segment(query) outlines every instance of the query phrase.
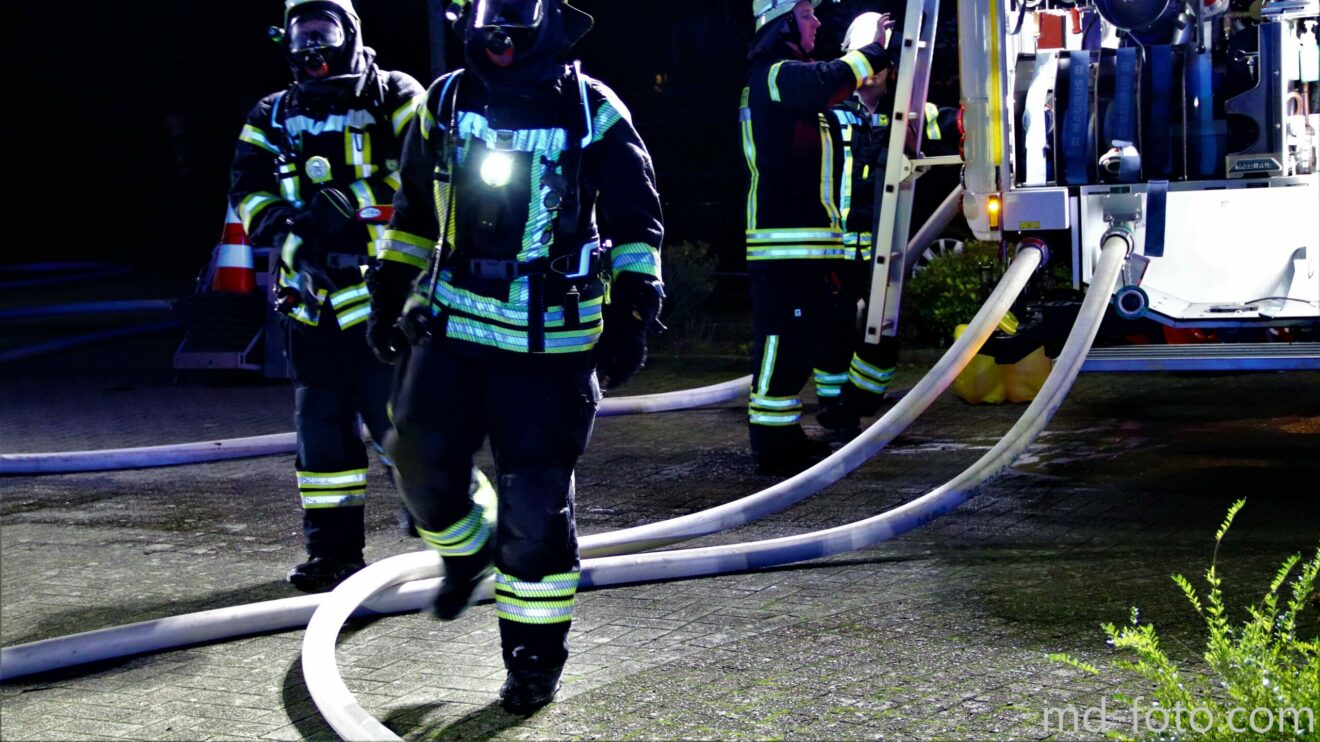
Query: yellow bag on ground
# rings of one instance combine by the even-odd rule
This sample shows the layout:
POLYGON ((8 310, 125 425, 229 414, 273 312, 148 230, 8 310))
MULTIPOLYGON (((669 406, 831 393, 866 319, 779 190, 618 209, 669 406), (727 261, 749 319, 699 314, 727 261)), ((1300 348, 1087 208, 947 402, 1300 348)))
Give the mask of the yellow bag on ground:
POLYGON ((1003 390, 1008 400, 1015 403, 1032 401, 1042 387, 1052 367, 1052 360, 1045 355, 1044 347, 1040 347, 1015 364, 1001 365, 1003 390))
MULTIPOLYGON (((971 404, 1002 404, 1006 399, 1002 369, 991 356, 978 354, 972 360, 958 375, 953 384, 955 392, 962 400, 971 404)), ((956 340, 969 326, 962 324, 955 327, 954 336, 956 340)))

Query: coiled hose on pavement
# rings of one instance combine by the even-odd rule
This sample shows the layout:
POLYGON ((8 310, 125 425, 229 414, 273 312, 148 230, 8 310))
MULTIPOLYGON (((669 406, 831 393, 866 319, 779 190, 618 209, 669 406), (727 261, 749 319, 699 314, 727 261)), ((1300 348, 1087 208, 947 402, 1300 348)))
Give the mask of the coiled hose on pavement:
MULTIPOLYGON (((816 532, 762 541, 692 549, 588 559, 583 562, 579 589, 745 571, 823 557, 870 546, 913 529, 955 508, 979 492, 986 482, 1007 468, 1030 445, 1049 422, 1071 388, 1102 321, 1120 269, 1131 244, 1125 233, 1109 232, 1103 242, 1100 260, 1072 331, 1044 386, 1011 430, 984 456, 950 481, 912 501, 862 521, 816 532)), ((417 580, 428 572, 420 559, 411 553, 379 562, 345 581, 315 612, 304 638, 302 659, 305 683, 324 718, 344 738, 358 740, 397 740, 401 739, 360 706, 339 675, 334 652, 339 629, 358 606, 384 588, 402 579, 413 580, 394 593, 391 608, 406 610, 420 608, 434 592, 438 579, 417 580)), ((482 585, 478 600, 491 598, 491 581, 482 585)), ((439 571, 439 558, 429 554, 432 572, 439 571)))

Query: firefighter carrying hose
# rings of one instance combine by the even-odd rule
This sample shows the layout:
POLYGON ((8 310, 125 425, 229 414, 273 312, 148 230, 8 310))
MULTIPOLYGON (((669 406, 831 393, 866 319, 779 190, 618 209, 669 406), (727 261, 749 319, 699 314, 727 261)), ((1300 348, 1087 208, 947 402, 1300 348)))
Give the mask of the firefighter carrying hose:
POLYGON ((295 389, 295 420, 298 442, 296 468, 308 560, 289 571, 288 580, 298 589, 310 592, 326 591, 364 566, 363 556, 368 460, 358 429, 359 416, 375 441, 383 441, 389 427, 386 411, 392 370, 374 358, 364 338, 369 305, 363 269, 373 259, 381 214, 386 213, 397 184, 402 131, 414 117, 423 89, 405 73, 382 70, 374 64, 374 51, 363 46, 360 23, 350 0, 287 0, 284 29, 272 29, 272 35, 287 51, 295 82, 288 89, 263 98, 250 113, 235 150, 230 197, 252 241, 280 249, 278 309, 286 315, 286 347, 295 389))
POLYGON ((837 272, 851 266, 857 248, 844 245, 842 220, 836 196, 840 154, 834 146, 826 113, 870 77, 893 66, 884 45, 890 22, 881 23, 870 42, 834 61, 810 61, 819 23, 813 10, 820 0, 753 0, 757 31, 752 44, 747 86, 743 90, 740 111, 743 146, 748 175, 746 210, 746 240, 754 319, 754 377, 749 403, 750 443, 762 473, 789 474, 799 471, 824 453, 824 444, 808 440, 800 424, 803 407, 799 391, 816 367, 818 394, 825 401, 838 392, 842 378, 822 378, 823 339, 831 331, 826 310, 830 295, 839 291, 837 272))
POLYGON ((394 431, 387 444, 403 494, 425 541, 443 556, 445 575, 433 605, 438 619, 454 619, 467 607, 475 588, 493 567, 496 606, 507 676, 499 695, 505 710, 526 714, 552 701, 560 685, 579 572, 574 510, 574 468, 591 435, 602 386, 614 388, 628 380, 643 364, 648 329, 656 323, 663 295, 660 275, 661 211, 651 161, 624 105, 610 89, 567 62, 570 49, 590 28, 591 18, 561 0, 478 0, 452 7, 467 66, 433 82, 421 112, 408 131, 393 219, 371 281, 371 342, 379 355, 401 366, 393 403, 394 431), (467 481, 474 454, 489 436, 497 470, 498 512, 469 496, 467 481))

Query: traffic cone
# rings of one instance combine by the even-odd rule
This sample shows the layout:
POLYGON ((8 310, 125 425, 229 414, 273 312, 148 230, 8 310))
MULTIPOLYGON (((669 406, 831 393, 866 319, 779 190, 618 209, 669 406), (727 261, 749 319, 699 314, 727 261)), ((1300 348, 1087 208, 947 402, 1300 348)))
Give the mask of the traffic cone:
POLYGON ((242 224, 231 204, 228 211, 221 241, 217 248, 217 259, 212 288, 215 292, 238 293, 252 293, 256 287, 256 281, 252 249, 242 224))

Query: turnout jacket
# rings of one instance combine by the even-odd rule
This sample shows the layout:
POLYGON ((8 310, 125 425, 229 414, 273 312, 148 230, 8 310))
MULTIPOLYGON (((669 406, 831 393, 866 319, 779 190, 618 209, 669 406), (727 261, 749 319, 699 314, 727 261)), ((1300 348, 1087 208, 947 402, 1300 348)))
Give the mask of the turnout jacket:
POLYGON ((830 62, 805 61, 787 43, 780 43, 771 51, 753 58, 741 99, 740 112, 743 151, 747 168, 746 227, 747 258, 749 265, 768 260, 825 259, 852 259, 856 250, 843 247, 842 216, 838 200, 838 172, 843 162, 832 138, 828 112, 871 75, 891 64, 881 45, 872 43, 830 62))
POLYGON ((633 126, 628 109, 606 85, 566 66, 557 80, 528 95, 494 94, 477 75, 459 70, 432 83, 423 110, 407 132, 399 189, 395 196, 393 220, 383 242, 380 258, 431 272, 419 282, 412 302, 430 301, 432 334, 510 352, 567 354, 591 350, 603 330, 602 311, 606 291, 602 273, 637 272, 659 278, 662 217, 651 158, 633 126), (507 182, 487 180, 503 168, 507 182))
MULTIPOLYGON (((882 98, 875 112, 870 112, 856 94, 831 108, 831 122, 835 142, 842 154, 838 201, 843 227, 843 240, 846 248, 855 248, 858 259, 869 261, 873 258, 873 230, 875 226, 875 192, 877 183, 883 181, 889 146, 889 113, 894 107, 892 95, 882 98)), ((927 155, 934 156, 956 153, 958 137, 956 132, 957 108, 938 108, 933 102, 925 105, 922 151, 927 155)))
POLYGON ((372 64, 357 86, 305 82, 261 99, 250 113, 239 137, 231 173, 230 198, 252 243, 271 246, 281 251, 278 284, 315 294, 320 311, 304 300, 289 315, 303 324, 317 325, 329 312, 342 330, 364 322, 369 312, 368 295, 360 266, 376 254, 376 241, 383 237, 384 226, 358 221, 330 244, 322 244, 323 251, 358 257, 358 261, 336 259, 336 266, 314 266, 317 279, 300 273, 294 257, 303 239, 291 231, 290 220, 307 205, 319 189, 332 187, 344 192, 359 210, 388 207, 399 182, 398 172, 403 135, 423 99, 423 88, 415 79, 399 71, 383 71, 372 64))

